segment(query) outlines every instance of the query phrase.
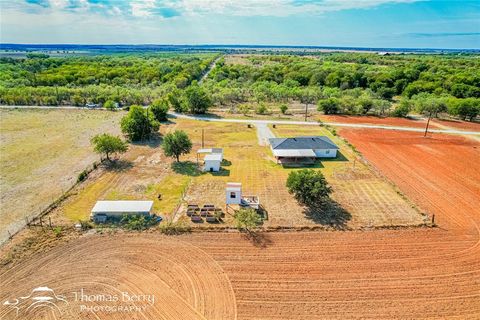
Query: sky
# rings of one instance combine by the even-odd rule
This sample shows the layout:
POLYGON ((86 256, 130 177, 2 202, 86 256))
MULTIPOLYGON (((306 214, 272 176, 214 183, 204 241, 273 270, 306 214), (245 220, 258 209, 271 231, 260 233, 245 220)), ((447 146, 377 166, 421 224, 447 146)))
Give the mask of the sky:
POLYGON ((0 0, 0 43, 68 44, 231 44, 274 45, 338 46, 388 48, 451 48, 480 49, 480 0, 180 0, 0 0))

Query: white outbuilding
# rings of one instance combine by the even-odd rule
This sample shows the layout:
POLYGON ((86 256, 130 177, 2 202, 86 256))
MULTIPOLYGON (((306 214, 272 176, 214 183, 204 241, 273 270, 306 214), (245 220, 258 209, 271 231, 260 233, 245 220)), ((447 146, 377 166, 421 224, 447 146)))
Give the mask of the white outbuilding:
POLYGON ((198 155, 201 154, 205 154, 204 159, 203 171, 214 172, 218 172, 221 168, 221 164, 223 160, 223 149, 221 148, 208 148, 206 149, 201 149, 197 151, 197 162, 198 160, 198 155))
POLYGON ((230 182, 232 183, 227 183, 226 190, 226 204, 229 205, 233 204, 240 205, 242 200, 242 184, 240 183, 236 183, 230 182))
POLYGON ((152 210, 153 205, 153 201, 139 201, 122 200, 118 201, 97 201, 91 212, 91 219, 97 222, 105 222, 109 218, 119 218, 125 215, 150 215, 152 210))
POLYGON ((222 154, 206 154, 204 158, 204 171, 215 172, 216 172, 220 171, 222 159, 222 154))

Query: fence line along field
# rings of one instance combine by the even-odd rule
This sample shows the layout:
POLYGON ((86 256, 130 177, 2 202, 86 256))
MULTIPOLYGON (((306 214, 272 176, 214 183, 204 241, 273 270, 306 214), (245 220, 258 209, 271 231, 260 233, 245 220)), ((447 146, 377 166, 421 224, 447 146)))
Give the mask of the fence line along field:
POLYGON ((0 176, 1 202, 0 207, 0 243, 8 237, 8 232, 13 233, 24 225, 26 216, 31 217, 37 214, 57 198, 76 181, 78 174, 99 158, 94 154, 90 142, 90 138, 97 133, 107 132, 119 134, 119 120, 122 113, 80 110, 14 110, 0 109, 0 155, 1 159, 0 176))

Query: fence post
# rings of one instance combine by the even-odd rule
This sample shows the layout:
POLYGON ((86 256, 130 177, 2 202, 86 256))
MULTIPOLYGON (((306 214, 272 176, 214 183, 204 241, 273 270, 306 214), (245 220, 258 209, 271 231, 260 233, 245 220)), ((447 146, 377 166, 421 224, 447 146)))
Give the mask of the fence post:
POLYGON ((51 217, 49 217, 49 227, 52 229, 51 217))
POLYGON ((435 214, 432 214, 432 225, 435 225, 435 214))

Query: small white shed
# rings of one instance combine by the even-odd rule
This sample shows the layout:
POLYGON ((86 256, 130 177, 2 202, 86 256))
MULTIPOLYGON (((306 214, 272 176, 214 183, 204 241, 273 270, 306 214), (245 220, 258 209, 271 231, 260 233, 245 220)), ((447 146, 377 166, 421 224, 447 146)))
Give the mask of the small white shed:
POLYGON ((242 200, 242 184, 240 183, 227 183, 226 190, 226 203, 227 205, 232 204, 237 204, 237 205, 241 204, 242 200))
POLYGON ((204 171, 215 172, 221 171, 220 170, 222 159, 222 154, 207 154, 204 158, 204 171))

